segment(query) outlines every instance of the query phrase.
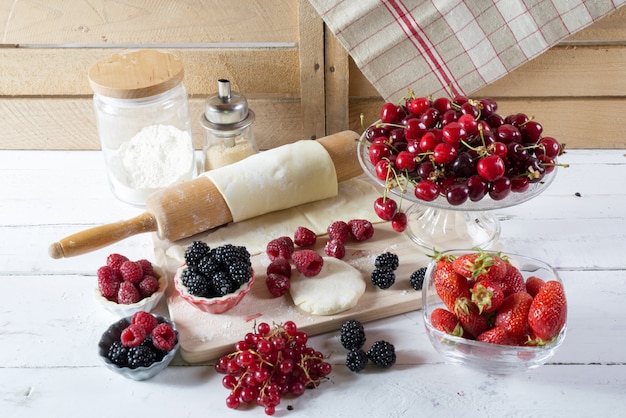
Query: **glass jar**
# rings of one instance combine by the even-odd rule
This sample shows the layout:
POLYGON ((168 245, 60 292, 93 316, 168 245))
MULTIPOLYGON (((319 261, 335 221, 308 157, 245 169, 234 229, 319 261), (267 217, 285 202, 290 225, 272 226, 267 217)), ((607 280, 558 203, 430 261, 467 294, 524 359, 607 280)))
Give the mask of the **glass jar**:
POLYGON ((93 100, 96 113, 97 126, 106 165, 109 183, 113 194, 122 201, 144 207, 147 196, 155 190, 192 179, 197 175, 187 91, 183 82, 183 63, 174 55, 153 50, 143 50, 121 54, 114 54, 97 62, 89 71, 89 80, 94 92, 93 100))
POLYGON ((205 131, 204 154, 204 169, 208 171, 234 163, 258 152, 258 150, 254 136, 252 126, 256 115, 249 107, 245 97, 231 90, 230 81, 225 79, 218 79, 218 93, 208 98, 205 107, 205 111, 200 118, 200 122, 205 131))

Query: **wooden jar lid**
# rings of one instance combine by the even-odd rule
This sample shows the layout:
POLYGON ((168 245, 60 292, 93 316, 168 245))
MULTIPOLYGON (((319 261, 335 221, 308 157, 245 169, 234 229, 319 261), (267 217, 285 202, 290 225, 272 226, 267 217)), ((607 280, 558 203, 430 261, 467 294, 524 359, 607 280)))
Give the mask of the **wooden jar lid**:
POLYGON ((108 97, 124 99, 131 99, 149 97, 162 93, 176 86, 182 82, 184 74, 183 62, 175 55, 154 50, 141 50, 123 53, 117 53, 100 60, 90 68, 88 74, 90 85, 96 94, 108 97))

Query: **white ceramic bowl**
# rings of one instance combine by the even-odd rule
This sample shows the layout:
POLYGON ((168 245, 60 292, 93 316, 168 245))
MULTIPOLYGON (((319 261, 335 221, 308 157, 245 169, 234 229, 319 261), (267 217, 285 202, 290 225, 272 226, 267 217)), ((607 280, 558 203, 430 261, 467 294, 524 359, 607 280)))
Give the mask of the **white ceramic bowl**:
POLYGON ((170 324, 176 333, 177 342, 174 348, 165 355, 162 360, 154 363, 147 367, 140 367, 134 368, 118 366, 110 361, 107 356, 109 348, 115 341, 119 341, 122 332, 131 322, 131 316, 123 318, 111 325, 103 334, 98 345, 100 358, 109 369, 129 379, 136 380, 146 380, 152 378, 166 368, 170 363, 176 354, 180 346, 180 340, 178 331, 174 323, 167 318, 162 316, 153 314, 161 324, 164 322, 170 324))
POLYGON ((223 297, 207 298, 195 296, 189 293, 187 288, 182 281, 182 273, 187 267, 182 265, 177 271, 174 278, 174 286, 182 298, 187 302, 196 308, 204 312, 215 314, 221 314, 231 309, 238 304, 250 290, 255 280, 255 274, 252 269, 250 280, 246 283, 242 284, 236 291, 223 297))
POLYGON ((168 285, 168 280, 162 269, 157 266, 153 266, 153 276, 158 279, 159 288, 155 293, 148 297, 143 299, 136 303, 132 304, 119 304, 104 297, 97 286, 94 288, 94 298, 102 307, 119 317, 132 316, 135 312, 142 311, 151 312, 157 305, 163 297, 168 285))
MULTIPOLYGON (((543 346, 513 346, 484 343, 460 337, 453 336, 434 328, 430 320, 430 316, 434 309, 445 306, 437 294, 434 283, 434 273, 437 263, 434 259, 428 266, 422 291, 423 317, 427 334, 434 348, 448 363, 464 365, 490 373, 502 374, 533 369, 544 364, 553 356, 564 341, 567 323, 553 343, 543 346)), ((562 282, 557 272, 545 262, 528 257, 514 254, 505 254, 513 264, 519 268, 525 279, 532 275, 540 277, 545 281, 552 280, 562 282)), ((476 251, 472 250, 453 250, 442 253, 457 255, 476 251)))

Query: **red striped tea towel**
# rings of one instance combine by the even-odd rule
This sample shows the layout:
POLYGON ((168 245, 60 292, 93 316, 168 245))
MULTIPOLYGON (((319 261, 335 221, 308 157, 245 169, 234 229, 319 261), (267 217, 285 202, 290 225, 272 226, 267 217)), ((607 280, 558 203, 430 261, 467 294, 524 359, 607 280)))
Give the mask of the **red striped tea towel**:
POLYGON ((493 82, 542 53, 563 39, 624 5, 626 0, 377 0, 309 0, 313 6, 353 59, 356 64, 385 100, 396 102, 406 95, 409 89, 420 95, 444 96, 450 93, 467 95, 493 82))

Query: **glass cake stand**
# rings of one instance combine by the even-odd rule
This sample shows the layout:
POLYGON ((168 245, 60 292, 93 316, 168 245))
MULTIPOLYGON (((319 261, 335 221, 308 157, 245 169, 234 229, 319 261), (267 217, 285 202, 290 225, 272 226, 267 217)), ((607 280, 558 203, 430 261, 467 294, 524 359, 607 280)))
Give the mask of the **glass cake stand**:
MULTIPOLYGON (((443 195, 432 201, 428 202, 415 198, 413 185, 409 183, 390 189, 392 193, 402 198, 402 206, 408 201, 412 204, 405 211, 407 218, 407 227, 405 231, 412 241, 421 246, 430 250, 435 249, 439 251, 475 247, 487 249, 494 245, 498 240, 501 232, 500 222, 491 211, 520 204, 537 196, 545 190, 552 182, 556 176, 556 167, 551 173, 544 175, 542 181, 530 184, 529 189, 524 193, 512 192, 502 200, 493 200, 488 195, 479 201, 475 202, 469 200, 460 205, 451 205, 443 195)), ((385 189, 385 183, 376 176, 374 167, 369 158, 369 143, 362 134, 357 149, 358 159, 366 174, 379 185, 385 189)))

